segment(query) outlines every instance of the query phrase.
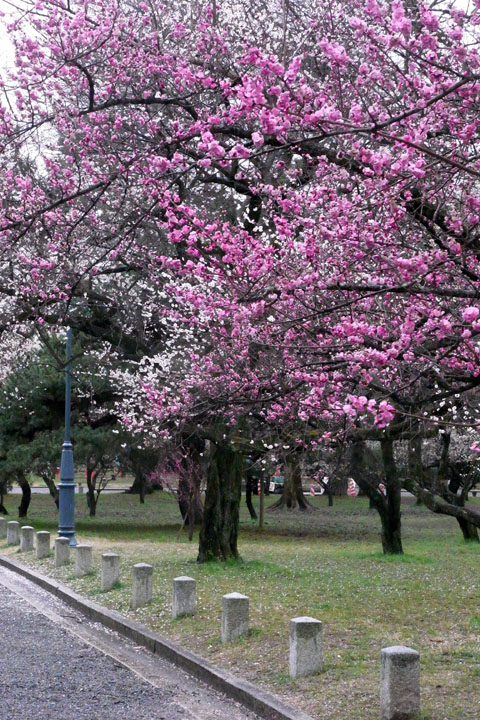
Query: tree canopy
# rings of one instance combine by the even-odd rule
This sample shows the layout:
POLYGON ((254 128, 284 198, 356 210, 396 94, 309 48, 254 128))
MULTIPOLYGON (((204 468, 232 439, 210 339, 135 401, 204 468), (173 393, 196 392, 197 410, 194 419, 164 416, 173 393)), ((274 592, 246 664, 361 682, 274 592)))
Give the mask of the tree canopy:
POLYGON ((9 27, 16 51, 15 69, 3 81, 0 176, 1 327, 68 322, 92 337, 108 341, 131 365, 118 371, 118 382, 129 389, 122 416, 130 431, 171 433, 173 428, 212 427, 223 436, 252 418, 280 430, 288 445, 328 442, 332 437, 390 439, 429 425, 477 428, 478 418, 472 399, 480 382, 479 129, 479 7, 475 1, 466 11, 453 3, 367 0, 294 2, 273 0, 172 2, 167 6, 118 0, 67 3, 39 0, 14 13, 9 27))

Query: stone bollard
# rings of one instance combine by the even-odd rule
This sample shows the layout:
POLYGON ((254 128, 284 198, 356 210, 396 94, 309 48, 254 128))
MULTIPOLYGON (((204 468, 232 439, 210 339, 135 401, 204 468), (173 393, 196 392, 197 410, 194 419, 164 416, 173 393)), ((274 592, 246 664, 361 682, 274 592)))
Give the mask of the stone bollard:
POLYGON ((172 618, 176 618, 185 615, 191 615, 195 613, 196 607, 196 582, 193 578, 186 576, 181 576, 174 579, 173 584, 172 618))
POLYGON ((139 563, 134 565, 133 572, 132 592, 130 606, 133 610, 151 602, 152 598, 153 584, 153 568, 151 565, 144 563, 139 563))
POLYGON ((34 540, 34 528, 30 526, 24 526, 21 528, 20 551, 25 552, 32 551, 34 548, 33 544, 34 540))
POLYGON ((7 522, 5 518, 1 517, 0 518, 0 539, 5 539, 7 536, 7 522))
POLYGON ((77 577, 83 576, 91 572, 92 568, 92 548, 91 546, 79 544, 75 548, 75 570, 74 572, 77 577))
POLYGON ((405 646, 394 646, 381 649, 381 687, 380 710, 381 720, 406 720, 417 715, 420 710, 420 657, 418 652, 405 646))
POLYGON ((307 616, 295 618, 290 621, 290 654, 289 658, 290 674, 292 678, 302 677, 318 673, 322 671, 322 622, 316 619, 307 616))
POLYGON ((55 567, 61 567, 68 564, 70 560, 70 554, 69 539, 64 537, 59 537, 55 539, 55 567))
POLYGON ((36 559, 42 559, 50 555, 50 533, 47 531, 40 531, 36 533, 36 559))
POLYGON ((7 545, 17 545, 20 543, 19 534, 19 522, 15 521, 9 521, 7 524, 7 545))
POLYGON ((222 613, 221 638, 223 643, 231 641, 242 635, 247 634, 249 629, 249 597, 235 592, 222 596, 222 613))
POLYGON ((118 554, 112 553, 105 553, 102 555, 101 566, 101 590, 104 591, 110 590, 119 580, 119 571, 120 559, 118 554))

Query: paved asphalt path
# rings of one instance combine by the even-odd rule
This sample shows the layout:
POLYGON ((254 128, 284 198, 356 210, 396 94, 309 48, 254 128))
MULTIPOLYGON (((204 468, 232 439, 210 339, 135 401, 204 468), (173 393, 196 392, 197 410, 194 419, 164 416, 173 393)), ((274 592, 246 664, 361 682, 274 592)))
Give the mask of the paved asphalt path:
POLYGON ((32 583, 5 569, 0 567, 0 720, 211 720, 223 718, 230 720, 258 720, 256 716, 196 680, 182 671, 112 632, 90 621, 32 583))

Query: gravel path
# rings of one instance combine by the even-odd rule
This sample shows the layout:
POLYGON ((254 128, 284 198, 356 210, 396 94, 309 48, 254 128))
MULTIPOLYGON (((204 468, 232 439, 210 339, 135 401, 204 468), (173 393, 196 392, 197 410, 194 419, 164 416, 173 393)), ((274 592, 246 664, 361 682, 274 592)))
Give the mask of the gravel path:
POLYGON ((91 638, 113 643, 114 652, 122 653, 120 657, 133 658, 133 664, 127 667, 74 634, 84 620, 56 598, 49 598, 44 591, 2 569, 0 573, 0 720, 209 720, 216 717, 232 720, 253 720, 254 715, 216 693, 168 663, 157 661, 146 652, 113 633, 88 622, 80 631, 92 634, 91 638), (135 673, 129 667, 138 668, 139 673, 151 672, 153 685, 135 673), (42 613, 45 601, 49 606, 42 613))

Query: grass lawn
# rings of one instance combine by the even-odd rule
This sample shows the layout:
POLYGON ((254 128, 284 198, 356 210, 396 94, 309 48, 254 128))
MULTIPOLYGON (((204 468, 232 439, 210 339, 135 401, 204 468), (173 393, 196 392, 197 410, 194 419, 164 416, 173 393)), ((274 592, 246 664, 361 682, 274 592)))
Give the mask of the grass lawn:
MULTIPOLYGON (((241 563, 196 565, 197 537, 191 544, 181 531, 175 498, 165 493, 155 493, 142 507, 134 495, 103 495, 99 502, 97 519, 88 519, 85 498, 77 496, 77 538, 94 546, 94 572, 86 578, 75 579, 72 565, 55 571, 52 558, 37 562, 31 552, 17 558, 94 600, 142 622, 193 651, 271 691, 317 718, 371 720, 378 718, 380 648, 403 643, 421 652, 422 717, 431 720, 477 720, 480 716, 480 545, 465 545, 455 520, 439 517, 405 500, 403 519, 405 556, 387 558, 381 554, 378 517, 362 498, 336 500, 333 508, 327 508, 325 498, 314 498, 317 510, 306 515, 289 511, 267 514, 265 531, 259 533, 243 505, 240 538, 241 563), (324 672, 319 676, 293 681, 288 676, 289 618, 310 615, 324 622, 324 672), (251 634, 223 647, 220 640, 221 595, 235 590, 250 596, 251 634), (172 621, 170 613, 172 579, 180 574, 196 577, 198 610, 196 616, 172 621), (132 564, 143 561, 154 565, 154 602, 134 612, 128 608, 132 564), (100 592, 100 554, 111 550, 121 555, 121 586, 107 593, 100 592)), ((26 524, 56 532, 56 511, 50 496, 34 495, 26 524)), ((6 505, 15 520, 19 496, 8 496, 6 505)), ((15 555, 19 551, 2 543, 0 552, 15 555)), ((480 507, 480 499, 470 501, 480 507)), ((277 498, 266 498, 267 505, 277 498)))

